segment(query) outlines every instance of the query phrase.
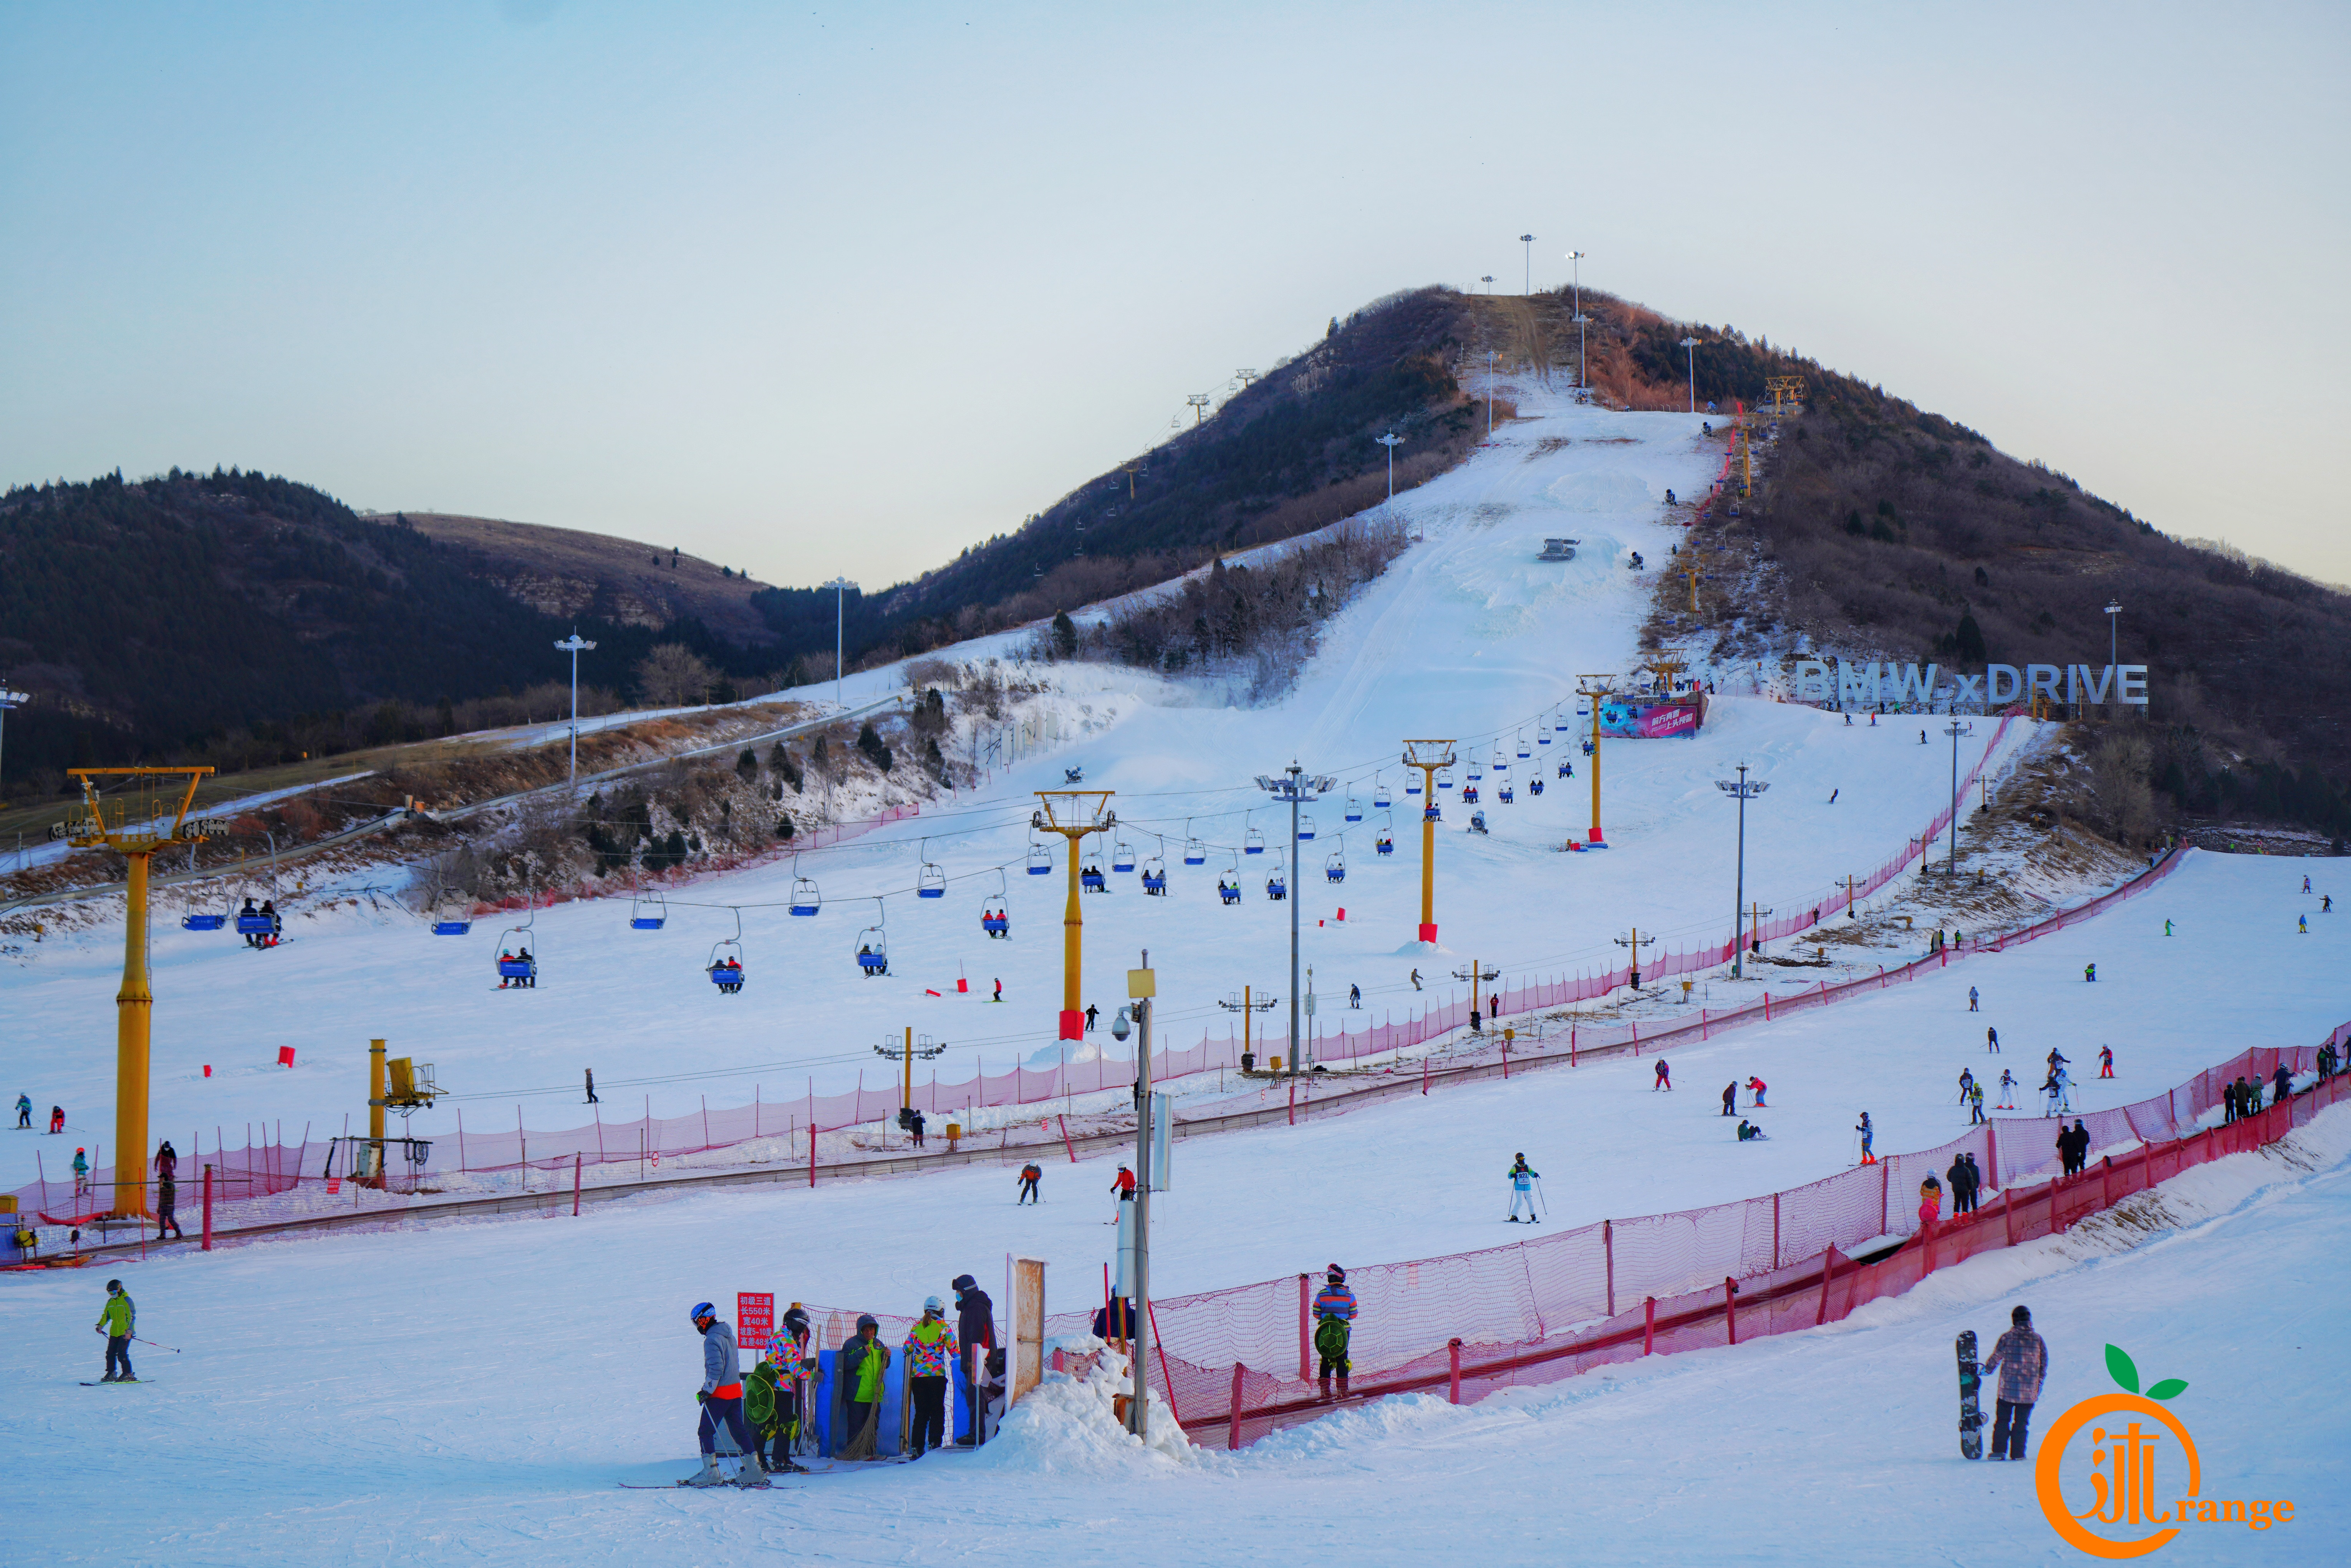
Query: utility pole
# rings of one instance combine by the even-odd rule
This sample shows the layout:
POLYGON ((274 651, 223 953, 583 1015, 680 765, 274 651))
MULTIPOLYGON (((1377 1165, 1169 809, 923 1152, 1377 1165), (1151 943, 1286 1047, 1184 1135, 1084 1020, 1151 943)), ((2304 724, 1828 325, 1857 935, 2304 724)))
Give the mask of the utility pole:
POLYGON ((1489 445, 1492 440, 1494 423, 1494 402, 1496 350, 1489 349, 1488 425, 1486 443, 1489 445))
POLYGON ((1154 1171, 1153 1155, 1156 1121, 1155 1099, 1151 1087, 1152 1007, 1155 995, 1155 977, 1145 948, 1142 953, 1142 967, 1127 972, 1131 1001, 1113 1026, 1113 1036, 1124 1036, 1126 1013, 1133 1013, 1137 1030, 1137 1070, 1134 1092, 1138 1121, 1135 1173, 1137 1180, 1134 1218, 1135 1241, 1133 1285, 1135 1312, 1131 1329, 1133 1382, 1128 1430, 1147 1440, 1147 1362, 1149 1341, 1148 1248, 1151 1191, 1164 1183, 1164 1173, 1154 1171))
POLYGON ((1616 945, 1627 946, 1629 950, 1628 983, 1632 988, 1637 991, 1640 985, 1640 949, 1656 942, 1656 936, 1642 937, 1635 927, 1631 927, 1627 937, 1613 938, 1616 945))
POLYGON ((569 639, 555 642, 556 649, 569 653, 571 671, 570 685, 571 691, 570 752, 569 777, 569 791, 576 795, 578 727, 577 723, 578 679, 578 658, 580 652, 593 650, 597 645, 596 642, 581 639, 574 627, 569 639))
MULTIPOLYGON (((2109 621, 2110 635, 2110 651, 2109 668, 2114 670, 2117 657, 2117 637, 2118 619, 2122 607, 2117 600, 2110 599, 2103 610, 2109 621)), ((2115 684, 2115 695, 2119 697, 2119 674, 2115 674, 2109 677, 2115 684)), ((5 706, 5 695, 0 695, 0 706, 5 706)))
POLYGON ((823 585, 836 590, 836 706, 844 706, 841 696, 845 641, 845 591, 857 591, 858 586, 843 576, 823 585))
POLYGON ((1392 504, 1394 497, 1394 456, 1395 447, 1402 444, 1403 438, 1390 433, 1374 439, 1387 449, 1387 501, 1392 504))
MULTIPOLYGON (((7 712, 30 701, 30 694, 0 686, 0 760, 5 760, 5 718, 7 712)), ((5 770, 0 770, 0 787, 5 785, 5 770)), ((1391 498, 1393 492, 1393 482, 1391 477, 1391 498)), ((1392 472, 1392 456, 1391 453, 1391 476, 1392 472)))
POLYGON ((948 1048, 944 1044, 934 1044, 926 1034, 918 1044, 911 1025, 904 1028, 903 1046, 876 1046, 872 1048, 879 1057, 902 1062, 903 1066, 902 1092, 899 1123, 903 1129, 911 1125, 911 1102, 912 1067, 915 1059, 935 1060, 948 1048))
POLYGON ((1749 950, 1760 954, 1760 920, 1774 912, 1773 906, 1766 906, 1754 903, 1750 904, 1747 935, 1749 950))
POLYGON ((1434 946, 1437 930, 1433 913, 1433 884, 1436 826, 1439 814, 1433 773, 1454 764, 1456 758, 1451 739, 1408 739, 1404 742, 1403 766, 1420 769, 1424 774, 1421 910, 1417 941, 1434 946))
POLYGON ((1524 255, 1525 279, 1522 287, 1522 295, 1531 295, 1531 245, 1536 237, 1531 234, 1523 234, 1520 238, 1525 248, 1524 255))
POLYGON ((1587 320, 1580 308, 1580 261, 1585 254, 1580 250, 1570 250, 1563 258, 1570 260, 1573 268, 1573 322, 1579 328, 1579 351, 1577 386, 1581 389, 1588 384, 1586 380, 1583 329, 1587 320))
POLYGON ((1745 945, 1740 925, 1746 904, 1743 888, 1744 810, 1747 800, 1759 796, 1770 788, 1768 781, 1747 779, 1750 764, 1737 764, 1738 780, 1717 780, 1718 788, 1739 800, 1737 865, 1734 908, 1734 949, 1732 966, 1732 977, 1742 977, 1745 945))
MULTIPOLYGON (((1253 1059, 1251 1048, 1251 1014, 1270 1010, 1279 1002, 1277 998, 1255 998, 1252 987, 1245 985, 1242 992, 1237 997, 1218 1001, 1217 1005, 1222 1009, 1240 1014, 1242 1029, 1242 1056, 1253 1059)), ((1249 1069, 1249 1061, 1244 1061, 1244 1071, 1249 1069)))
POLYGON ((1300 1059, 1303 1052, 1300 1030, 1299 991, 1300 947, 1300 891, 1302 884, 1296 872, 1299 862, 1299 805, 1313 801, 1334 786, 1336 779, 1329 776, 1309 776, 1295 760, 1280 774, 1258 777, 1257 783, 1278 801, 1287 801, 1290 810, 1290 850, 1286 858, 1290 865, 1291 883, 1286 900, 1290 905, 1290 977, 1289 1006, 1290 1071, 1294 1076, 1300 1069, 1300 1059))

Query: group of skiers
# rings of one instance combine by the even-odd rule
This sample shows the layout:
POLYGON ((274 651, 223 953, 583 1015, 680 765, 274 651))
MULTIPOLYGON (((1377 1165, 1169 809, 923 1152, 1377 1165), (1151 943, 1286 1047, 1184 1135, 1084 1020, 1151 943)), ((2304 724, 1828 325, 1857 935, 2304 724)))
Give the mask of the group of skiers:
POLYGON ((2081 1119, 2077 1118, 2070 1129, 2062 1126, 2055 1138, 2055 1148, 2060 1156, 2062 1173, 2066 1176, 2081 1174, 2085 1168, 2092 1138, 2081 1119))
MULTIPOLYGON (((793 1301, 751 1373, 742 1374, 736 1333, 707 1301, 694 1304, 689 1316, 703 1339, 703 1380, 697 1394, 701 1469, 679 1485, 768 1487, 773 1473, 807 1471, 792 1456, 809 1451, 813 1398, 825 1379, 806 1307, 793 1301), (723 1429, 744 1456, 737 1476, 728 1479, 718 1468, 716 1438, 723 1429)), ((952 1371, 963 1376, 969 1430, 952 1438, 953 1447, 975 1447, 987 1437, 986 1412, 1001 1391, 1004 1360, 996 1344, 992 1301, 967 1272, 954 1280, 956 1320, 949 1322, 947 1303, 933 1294, 900 1344, 908 1407, 908 1460, 950 1445, 946 1418, 947 1381, 952 1371)), ((835 1458, 873 1459, 893 1347, 881 1340, 879 1320, 864 1312, 833 1357, 840 1421, 832 1437, 835 1458)))
MULTIPOLYGON (((20 1092, 16 1104, 18 1118, 16 1127, 21 1130, 31 1130, 33 1103, 28 1095, 20 1092)), ((66 1114, 61 1106, 53 1105, 49 1116, 47 1133, 52 1135, 60 1134, 65 1131, 66 1114)))

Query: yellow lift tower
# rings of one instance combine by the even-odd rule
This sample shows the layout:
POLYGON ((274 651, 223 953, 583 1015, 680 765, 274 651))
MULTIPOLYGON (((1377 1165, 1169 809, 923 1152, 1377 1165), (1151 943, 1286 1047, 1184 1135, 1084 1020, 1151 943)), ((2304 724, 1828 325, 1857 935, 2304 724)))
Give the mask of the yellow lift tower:
POLYGON ((1601 821, 1602 710, 1604 699, 1611 695, 1611 683, 1614 677, 1608 674, 1579 674, 1578 693, 1589 703, 1592 725, 1590 766, 1591 817, 1588 841, 1592 846, 1605 847, 1601 821))
POLYGON ((1403 765, 1424 771, 1423 852, 1421 908, 1418 940, 1434 945, 1437 939, 1433 904, 1435 836, 1438 808, 1434 773, 1440 768, 1452 766, 1456 760, 1451 739, 1409 739, 1404 742, 1403 765))
POLYGON ((1771 401, 1765 412, 1773 417, 1802 413, 1803 379, 1797 375, 1766 377, 1765 387, 1771 401))
POLYGON ((150 865, 157 850, 197 841, 225 832, 225 825, 212 820, 189 821, 188 813, 201 779, 214 772, 210 767, 167 768, 68 768, 83 787, 85 816, 66 824, 65 840, 75 848, 105 846, 126 859, 127 909, 123 977, 118 995, 118 1073, 113 1217, 129 1219, 146 1215, 152 1001, 148 958, 150 865))
POLYGON ((1065 966, 1063 1007, 1060 1013, 1058 1039, 1075 1040, 1082 1037, 1081 868, 1080 840, 1092 833, 1108 831, 1117 821, 1108 803, 1113 792, 1107 790, 1037 791, 1041 809, 1031 816, 1034 830, 1057 833, 1068 840, 1068 891, 1065 913, 1065 966))

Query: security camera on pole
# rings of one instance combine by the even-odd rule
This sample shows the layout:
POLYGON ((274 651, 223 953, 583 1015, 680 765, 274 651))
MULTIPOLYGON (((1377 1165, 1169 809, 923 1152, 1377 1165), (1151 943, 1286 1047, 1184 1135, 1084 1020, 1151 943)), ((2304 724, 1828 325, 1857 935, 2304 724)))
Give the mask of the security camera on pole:
MULTIPOLYGON (((1258 777, 1257 783, 1278 801, 1290 805, 1290 849, 1285 859, 1293 871, 1299 864, 1299 808, 1301 803, 1311 803, 1334 786, 1336 779, 1329 776, 1308 775, 1295 760, 1281 774, 1258 777)), ((1305 1051, 1300 1033, 1299 992, 1300 967, 1300 897, 1293 895, 1286 900, 1290 905, 1290 959, 1289 1068, 1293 1076, 1300 1069, 1305 1051)))

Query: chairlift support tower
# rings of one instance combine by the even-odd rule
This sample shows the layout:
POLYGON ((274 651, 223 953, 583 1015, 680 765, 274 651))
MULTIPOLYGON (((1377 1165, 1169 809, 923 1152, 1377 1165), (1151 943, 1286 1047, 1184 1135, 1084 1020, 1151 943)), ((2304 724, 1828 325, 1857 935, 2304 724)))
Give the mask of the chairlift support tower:
POLYGON ((1611 694, 1610 684, 1614 677, 1607 673, 1579 675, 1578 694, 1589 702, 1591 709, 1591 750, 1590 766, 1591 816, 1588 841, 1591 844, 1604 845, 1601 817, 1601 782, 1602 709, 1604 701, 1611 694))
POLYGON ((1083 1020, 1081 987, 1082 926, 1080 872, 1080 840, 1092 833, 1105 832, 1116 825, 1116 816, 1110 804, 1113 790, 1037 790, 1040 806, 1032 816, 1031 828, 1038 831, 1057 833, 1067 840, 1067 898, 1064 919, 1065 936, 1064 998, 1059 1019, 1057 1039, 1073 1040, 1082 1039, 1083 1020))
POLYGON ((144 1176, 147 1162, 152 994, 147 960, 151 857, 160 849, 195 842, 225 831, 225 824, 210 819, 190 822, 187 816, 201 779, 214 773, 211 767, 184 768, 77 768, 67 770, 83 788, 84 816, 66 824, 65 841, 73 848, 105 847, 125 857, 127 902, 122 983, 117 994, 118 1056, 113 1218, 133 1220, 148 1214, 144 1176), (130 785, 129 791, 110 800, 100 796, 102 779, 130 785))
POLYGON ((1403 765, 1424 772, 1423 839, 1421 906, 1417 940, 1435 945, 1437 928, 1434 916, 1434 862, 1436 834, 1436 820, 1429 814, 1436 803, 1435 774, 1439 768, 1450 767, 1456 760, 1451 739, 1407 739, 1404 744, 1403 765))

